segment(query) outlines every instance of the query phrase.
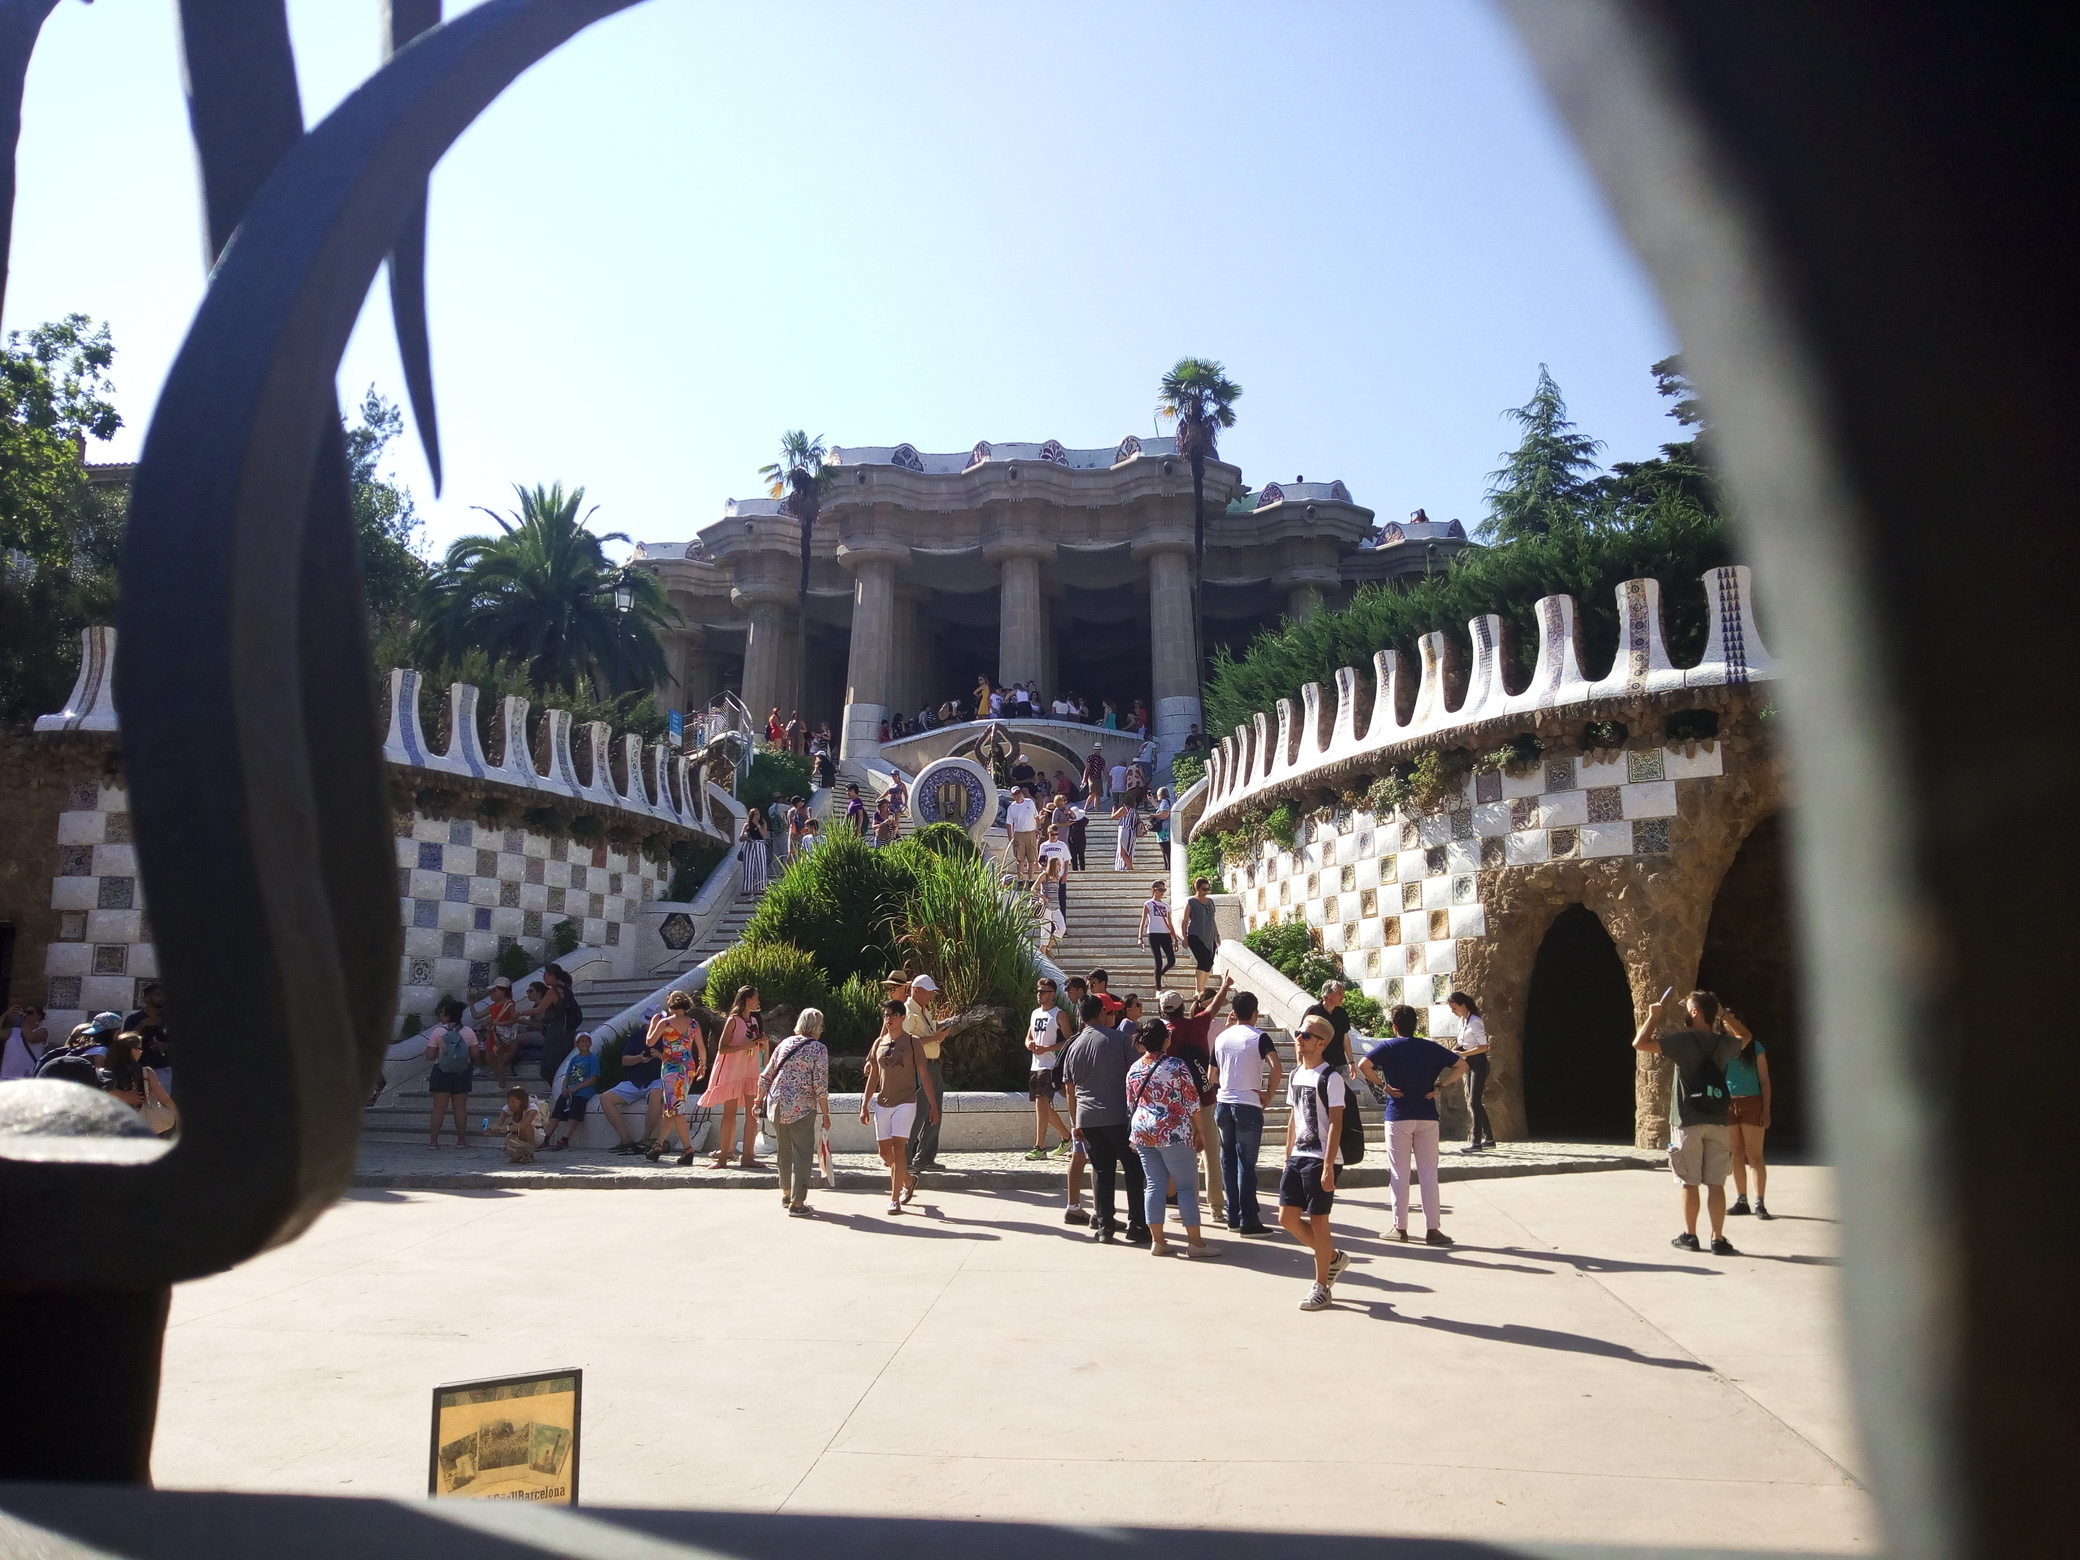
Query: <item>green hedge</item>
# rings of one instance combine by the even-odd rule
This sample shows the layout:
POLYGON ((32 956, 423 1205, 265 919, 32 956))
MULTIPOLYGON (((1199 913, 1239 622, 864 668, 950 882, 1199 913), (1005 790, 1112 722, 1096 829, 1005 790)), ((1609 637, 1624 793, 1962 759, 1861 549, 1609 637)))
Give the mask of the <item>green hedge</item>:
POLYGON ((823 974, 809 954, 799 948, 783 943, 753 941, 745 939, 710 962, 703 995, 710 1006, 726 1014, 740 986, 749 985, 758 988, 766 1032, 777 1039, 790 1031, 797 1013, 807 1005, 829 1010, 832 992, 823 974))

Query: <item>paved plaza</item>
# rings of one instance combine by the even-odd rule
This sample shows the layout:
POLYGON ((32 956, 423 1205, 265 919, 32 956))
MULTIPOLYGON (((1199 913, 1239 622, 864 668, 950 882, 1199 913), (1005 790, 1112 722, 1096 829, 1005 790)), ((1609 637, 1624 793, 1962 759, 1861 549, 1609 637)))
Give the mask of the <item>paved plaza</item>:
POLYGON ((441 1381, 572 1364, 586 1369, 582 1485, 588 1504, 976 1518, 1096 1525, 1194 1526, 1850 1552, 1876 1547, 1875 1508, 1858 1480, 1835 1313, 1837 1231, 1826 1170, 1784 1166, 1771 1176, 1776 1222, 1730 1221, 1745 1256, 1724 1259, 1673 1251, 1675 1199, 1666 1174, 1631 1170, 1451 1183, 1449 1252, 1389 1243, 1386 1193, 1369 1187, 1338 1202, 1339 1240, 1354 1256, 1332 1312, 1301 1314, 1302 1255, 1289 1241, 1225 1242, 1225 1260, 1190 1264, 1073 1236, 1044 1192, 924 1192, 912 1216, 890 1220, 872 1189, 817 1193, 818 1219, 787 1220, 766 1191, 355 1190, 295 1244, 175 1292, 154 1469, 159 1486, 412 1497, 424 1491, 429 1388, 441 1381))

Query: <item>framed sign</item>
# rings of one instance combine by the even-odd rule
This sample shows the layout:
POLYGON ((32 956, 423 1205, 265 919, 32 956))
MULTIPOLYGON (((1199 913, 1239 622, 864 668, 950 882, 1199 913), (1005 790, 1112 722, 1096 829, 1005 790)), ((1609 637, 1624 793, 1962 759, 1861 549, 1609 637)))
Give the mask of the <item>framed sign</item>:
POLYGON ((668 713, 668 735, 671 746, 677 748, 683 746, 685 727, 684 715, 681 711, 674 709, 668 713))
POLYGON ((428 1494, 442 1498, 522 1500, 576 1506, 579 1494, 581 1370, 577 1368, 442 1385, 433 1390, 428 1494))

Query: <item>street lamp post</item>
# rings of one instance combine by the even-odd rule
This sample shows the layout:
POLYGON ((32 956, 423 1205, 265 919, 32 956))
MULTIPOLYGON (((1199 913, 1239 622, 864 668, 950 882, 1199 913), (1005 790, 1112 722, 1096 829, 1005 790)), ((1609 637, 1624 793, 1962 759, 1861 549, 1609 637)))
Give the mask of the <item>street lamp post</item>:
POLYGON ((634 606, 634 592, 628 582, 625 571, 616 577, 612 598, 617 617, 615 637, 616 665, 615 694, 625 691, 623 685, 626 679, 625 663, 627 616, 634 606))

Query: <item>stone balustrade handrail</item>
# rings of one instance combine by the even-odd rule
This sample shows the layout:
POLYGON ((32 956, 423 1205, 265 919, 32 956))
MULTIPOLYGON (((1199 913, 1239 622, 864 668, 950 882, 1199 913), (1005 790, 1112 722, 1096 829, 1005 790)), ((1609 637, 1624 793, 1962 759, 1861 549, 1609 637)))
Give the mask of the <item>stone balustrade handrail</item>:
POLYGON ((1301 689, 1299 712, 1288 698, 1221 741, 1208 760, 1206 803, 1192 831, 1219 827, 1252 801, 1290 793, 1311 778, 1405 747, 1425 745, 1493 721, 1539 715, 1600 701, 1770 680, 1779 674, 1756 629, 1749 568, 1729 565, 1704 575, 1709 617, 1705 650, 1696 666, 1680 669, 1671 663, 1662 635, 1659 581, 1632 579, 1618 586, 1619 646, 1608 673, 1592 680, 1582 670, 1575 600, 1565 594, 1542 598, 1535 607, 1540 643, 1536 667, 1522 692, 1509 693, 1503 679, 1503 624, 1497 615, 1483 615, 1468 623, 1473 656, 1464 696, 1456 707, 1446 704, 1458 646, 1446 632, 1426 633, 1419 642, 1420 678, 1407 720, 1398 717, 1406 676, 1399 650, 1384 649, 1375 654, 1373 697, 1364 730, 1357 723, 1359 672, 1346 666, 1336 674, 1337 699, 1333 727, 1324 739, 1321 686, 1312 682, 1301 689))

